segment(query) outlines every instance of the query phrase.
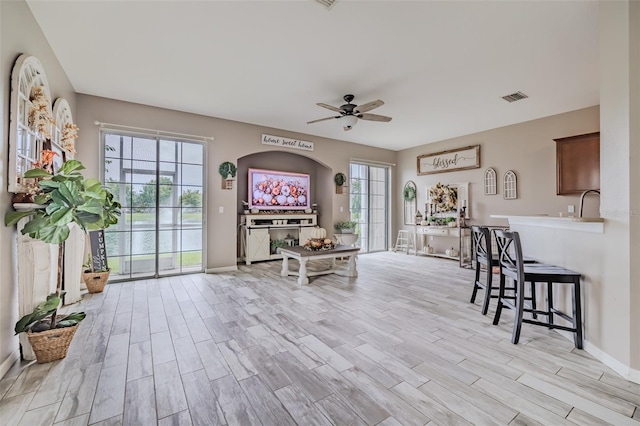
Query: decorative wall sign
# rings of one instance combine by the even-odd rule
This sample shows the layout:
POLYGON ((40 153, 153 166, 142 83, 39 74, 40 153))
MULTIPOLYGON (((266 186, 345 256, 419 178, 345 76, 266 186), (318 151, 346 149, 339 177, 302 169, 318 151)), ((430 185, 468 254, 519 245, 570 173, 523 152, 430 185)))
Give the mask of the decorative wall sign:
POLYGON ((423 175, 447 172, 457 170, 464 170, 480 167, 480 145, 476 145, 429 154, 422 155, 417 157, 417 175, 423 175))
POLYGON ((505 174, 503 180, 503 197, 508 200, 517 198, 517 179, 516 174, 512 170, 508 170, 505 174))
POLYGON ((485 195, 497 195, 497 175, 495 169, 489 168, 485 171, 484 178, 484 191, 485 195))
POLYGON ((301 150, 312 151, 314 150, 314 143, 312 142, 305 141, 270 135, 262 134, 262 144, 278 146, 285 148, 297 149, 301 150))
POLYGON ((104 271, 109 270, 107 260, 106 245, 104 233, 104 230, 98 230, 89 232, 91 252, 92 267, 92 271, 104 271))

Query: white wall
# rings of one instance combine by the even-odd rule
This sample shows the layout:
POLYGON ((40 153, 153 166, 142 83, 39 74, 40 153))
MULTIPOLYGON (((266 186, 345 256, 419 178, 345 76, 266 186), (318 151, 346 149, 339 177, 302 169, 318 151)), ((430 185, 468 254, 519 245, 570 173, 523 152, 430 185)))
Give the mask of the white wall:
MULTIPOLYGON (((68 99, 72 111, 75 112, 75 93, 67 77, 35 21, 26 3, 21 1, 0 1, 0 92, 2 96, 2 125, 0 133, 0 201, 2 216, 11 209, 11 194, 7 192, 8 158, 9 151, 8 142, 8 125, 11 71, 15 60, 23 52, 37 57, 43 65, 51 90, 52 101, 59 96, 68 99)), ((0 378, 4 373, 3 369, 10 364, 11 357, 18 348, 17 339, 13 335, 13 330, 17 317, 17 280, 15 272, 15 228, 0 226, 0 271, 2 271, 2 285, 0 285, 0 378)))

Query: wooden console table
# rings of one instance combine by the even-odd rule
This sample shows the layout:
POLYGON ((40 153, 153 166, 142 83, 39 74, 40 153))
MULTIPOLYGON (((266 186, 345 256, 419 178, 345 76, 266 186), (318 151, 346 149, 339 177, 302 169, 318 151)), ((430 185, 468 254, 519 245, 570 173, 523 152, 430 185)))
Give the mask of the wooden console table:
POLYGON ((342 270, 335 268, 335 259, 339 257, 348 257, 348 263, 345 275, 349 277, 357 277, 356 262, 356 257, 360 248, 351 246, 338 245, 333 250, 317 251, 308 250, 301 246, 288 247, 280 249, 282 256, 282 267, 281 276, 286 277, 290 275, 298 276, 297 284, 304 285, 309 284, 309 277, 314 276, 333 273, 337 273, 342 270), (320 271, 307 271, 307 263, 310 259, 314 260, 327 259, 332 259, 332 264, 329 269, 320 271), (299 261, 299 272, 289 271, 289 258, 295 259, 299 261))

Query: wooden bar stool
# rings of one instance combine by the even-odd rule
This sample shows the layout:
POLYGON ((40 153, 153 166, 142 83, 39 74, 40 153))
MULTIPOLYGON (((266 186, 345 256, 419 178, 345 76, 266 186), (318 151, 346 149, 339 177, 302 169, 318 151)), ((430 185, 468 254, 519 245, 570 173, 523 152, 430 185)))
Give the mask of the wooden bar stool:
POLYGON ((582 322, 580 284, 580 273, 558 266, 538 263, 534 264, 524 264, 519 233, 496 230, 495 234, 499 252, 500 282, 498 302, 493 324, 498 325, 503 306, 515 310, 514 326, 512 336, 512 343, 517 344, 519 340, 522 323, 544 326, 553 329, 559 329, 573 332, 575 346, 579 349, 583 348, 582 322), (524 308, 524 286, 526 281, 532 283, 532 296, 535 301, 535 287, 537 283, 546 283, 547 302, 546 311, 537 310, 533 305, 531 309, 524 308), (553 307, 553 287, 555 283, 572 285, 572 317, 553 307), (505 298, 505 285, 506 277, 513 279, 515 290, 515 298, 505 298), (547 322, 534 319, 523 318, 524 311, 547 317, 547 322), (555 324, 554 314, 572 323, 571 327, 555 324), (513 257, 510 252, 512 243, 514 255, 513 257))
POLYGON ((494 287, 492 287, 493 266, 499 266, 498 259, 493 257, 490 230, 486 227, 472 226, 472 249, 474 253, 476 262, 475 273, 474 286, 471 298, 469 303, 474 303, 479 289, 485 289, 484 300, 481 311, 482 315, 486 315, 494 287), (486 267, 486 277, 484 283, 480 280, 482 264, 486 267))
MULTIPOLYGON (((485 293, 481 312, 483 316, 487 313, 491 298, 498 298, 499 285, 493 286, 493 268, 499 266, 499 260, 498 253, 494 252, 491 235, 491 231, 488 227, 472 226, 472 249, 476 260, 474 285, 470 303, 475 303, 478 290, 483 289, 485 293), (486 275, 484 283, 481 281, 482 266, 486 267, 486 275)), ((525 263, 535 263, 535 260, 525 258, 525 263)), ((531 302, 535 307, 535 299, 531 302)))

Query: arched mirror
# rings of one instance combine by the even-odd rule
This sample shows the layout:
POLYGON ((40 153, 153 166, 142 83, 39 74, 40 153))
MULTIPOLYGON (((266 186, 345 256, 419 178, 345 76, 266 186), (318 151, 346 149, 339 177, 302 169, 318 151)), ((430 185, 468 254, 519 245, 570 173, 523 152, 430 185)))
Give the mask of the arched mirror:
POLYGON ((505 174, 503 180, 503 197, 508 200, 517 198, 517 178, 515 172, 509 169, 505 174))
POLYGON ((403 191, 404 213, 404 225, 411 225, 415 224, 416 219, 415 219, 417 211, 417 189, 416 184, 412 181, 408 181, 404 186, 403 191))
POLYGON ((26 192, 28 185, 23 176, 26 171, 32 168, 40 159, 40 154, 46 140, 52 138, 54 117, 52 112, 50 90, 42 65, 36 57, 23 54, 16 61, 12 70, 9 139, 9 169, 8 192, 26 192))

